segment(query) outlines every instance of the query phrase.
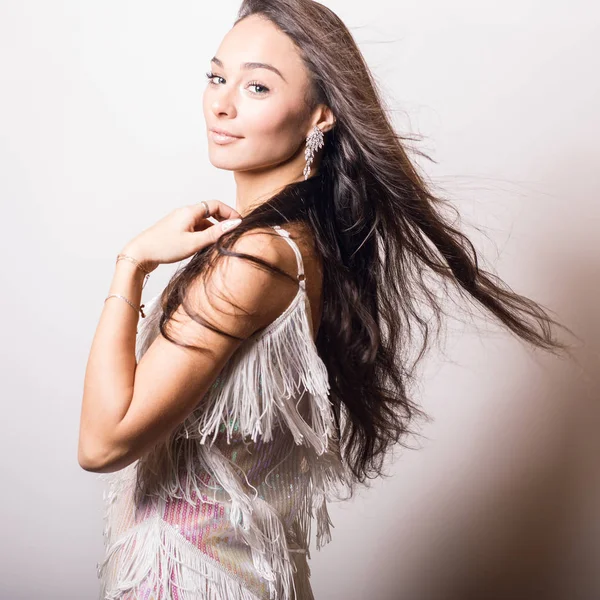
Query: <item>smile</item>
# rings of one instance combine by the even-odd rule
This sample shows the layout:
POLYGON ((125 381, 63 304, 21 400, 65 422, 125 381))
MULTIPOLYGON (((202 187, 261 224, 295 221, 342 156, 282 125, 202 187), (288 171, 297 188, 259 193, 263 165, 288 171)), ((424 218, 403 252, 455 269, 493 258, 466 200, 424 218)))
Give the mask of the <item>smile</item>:
POLYGON ((239 140, 243 138, 241 138, 215 132, 210 130, 209 135, 214 142, 221 145, 231 143, 239 140))

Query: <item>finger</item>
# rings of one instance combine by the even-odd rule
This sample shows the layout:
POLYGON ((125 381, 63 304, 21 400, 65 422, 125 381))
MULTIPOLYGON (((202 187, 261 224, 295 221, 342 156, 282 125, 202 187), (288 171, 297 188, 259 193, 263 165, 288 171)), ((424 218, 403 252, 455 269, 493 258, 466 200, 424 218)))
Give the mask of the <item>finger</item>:
POLYGON ((188 220, 188 227, 191 232, 201 232, 212 227, 216 221, 221 222, 232 219, 241 218, 241 215, 233 208, 223 202, 216 200, 209 200, 199 204, 190 205, 187 207, 191 214, 191 224, 188 220), (209 210, 207 215, 206 209, 207 205, 209 210))
POLYGON ((216 242, 219 237, 241 223, 242 219, 240 218, 235 218, 233 219, 229 219, 214 225, 202 231, 190 233, 191 246, 194 248, 192 252, 196 252, 201 249, 216 242))
POLYGON ((227 220, 228 219, 241 218, 241 215, 233 208, 224 202, 217 200, 206 200, 205 203, 199 203, 191 206, 197 219, 205 219, 212 217, 219 221, 227 220), (208 216, 206 213, 206 206, 208 204, 209 212, 208 216))

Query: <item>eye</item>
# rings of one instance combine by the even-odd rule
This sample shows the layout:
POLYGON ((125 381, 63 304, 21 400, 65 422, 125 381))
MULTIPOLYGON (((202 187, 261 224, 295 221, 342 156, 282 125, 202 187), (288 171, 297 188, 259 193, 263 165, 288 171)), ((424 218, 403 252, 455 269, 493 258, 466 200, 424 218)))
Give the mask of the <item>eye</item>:
POLYGON ((219 76, 211 72, 208 72, 205 74, 208 80, 209 84, 215 85, 219 85, 212 81, 212 79, 219 76))
MULTIPOLYGON (((260 88, 264 91, 255 91, 250 93, 256 95, 264 95, 271 90, 268 87, 263 85, 257 81, 253 81, 248 84, 248 87, 260 88)), ((212 85, 220 85, 211 80, 215 78, 219 79, 224 80, 221 76, 219 76, 212 72, 206 72, 205 74, 209 84, 212 85)))
POLYGON ((254 87, 261 88, 266 91, 262 92, 252 92, 253 94, 260 95, 265 95, 269 90, 269 88, 261 84, 257 81, 253 81, 248 84, 249 87, 254 87))

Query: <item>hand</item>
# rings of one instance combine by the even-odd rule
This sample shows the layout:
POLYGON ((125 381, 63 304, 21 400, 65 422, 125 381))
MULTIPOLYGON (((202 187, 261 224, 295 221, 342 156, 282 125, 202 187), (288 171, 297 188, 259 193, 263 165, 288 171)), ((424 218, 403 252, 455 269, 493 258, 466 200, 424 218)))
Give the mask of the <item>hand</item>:
POLYGON ((169 264, 185 259, 215 242, 223 233, 239 223, 234 219, 241 219, 241 215, 234 209, 219 200, 210 200, 206 202, 209 208, 209 215, 205 217, 206 211, 204 204, 200 203, 177 208, 150 228, 144 231, 126 245, 122 252, 140 261, 147 271, 153 271, 160 264, 169 264), (209 216, 219 220, 217 225, 207 220, 209 216), (233 220, 233 226, 226 227, 233 220))

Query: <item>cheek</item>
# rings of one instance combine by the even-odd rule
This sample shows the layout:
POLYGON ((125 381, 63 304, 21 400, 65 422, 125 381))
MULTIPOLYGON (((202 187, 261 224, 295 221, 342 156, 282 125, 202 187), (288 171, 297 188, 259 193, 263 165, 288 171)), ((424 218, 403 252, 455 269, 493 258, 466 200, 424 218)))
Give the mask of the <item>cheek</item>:
POLYGON ((254 150, 262 155, 266 154, 284 154, 289 153, 291 146, 297 146, 298 136, 298 130, 301 125, 301 120, 298 111, 290 110, 289 106, 264 101, 256 102, 243 115, 243 130, 247 138, 246 141, 254 150))
MULTIPOLYGON (((237 102, 231 123, 245 138, 238 143, 221 146, 209 143, 209 153, 212 164, 218 168, 230 170, 244 170, 275 165, 290 158, 298 149, 300 141, 298 131, 306 125, 306 116, 296 102, 288 102, 283 98, 258 100, 251 98, 240 98, 237 102)), ((214 124, 215 118, 213 111, 211 89, 205 89, 203 96, 203 110, 206 121, 214 124)))

